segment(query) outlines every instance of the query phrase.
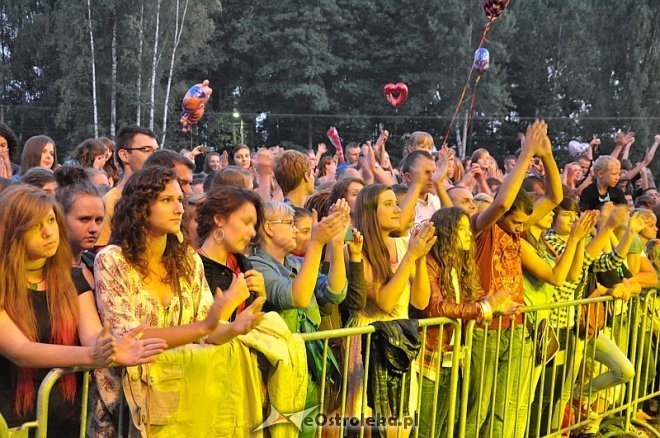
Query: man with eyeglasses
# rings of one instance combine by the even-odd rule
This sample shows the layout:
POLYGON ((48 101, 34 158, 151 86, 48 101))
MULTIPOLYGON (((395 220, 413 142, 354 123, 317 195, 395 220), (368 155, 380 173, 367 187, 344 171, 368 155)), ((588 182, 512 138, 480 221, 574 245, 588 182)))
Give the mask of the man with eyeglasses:
POLYGON ((108 244, 111 232, 111 223, 114 212, 114 208, 116 204, 121 197, 122 190, 126 182, 133 174, 141 169, 149 156, 159 148, 155 134, 149 129, 135 125, 123 127, 118 133, 115 144, 114 155, 122 176, 120 183, 104 195, 105 213, 98 239, 95 246, 98 248, 106 246, 108 244))

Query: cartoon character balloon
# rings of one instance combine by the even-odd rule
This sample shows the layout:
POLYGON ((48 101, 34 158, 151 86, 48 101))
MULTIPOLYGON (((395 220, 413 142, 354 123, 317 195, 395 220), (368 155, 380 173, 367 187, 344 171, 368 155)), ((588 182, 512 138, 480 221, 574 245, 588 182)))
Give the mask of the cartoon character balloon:
POLYGON ((206 104, 212 93, 208 80, 204 80, 201 84, 196 84, 189 89, 183 100, 182 106, 183 112, 180 119, 183 133, 189 132, 192 126, 200 120, 204 113, 206 104))
POLYGON ((502 14, 509 4, 509 0, 480 0, 480 3, 483 9, 485 14, 490 20, 494 20, 502 14))
POLYGON ((480 73, 484 73, 489 67, 489 53, 488 49, 484 48, 480 48, 475 51, 474 61, 473 62, 473 67, 476 71, 480 73))
POLYGON ((408 86, 404 83, 398 83, 396 84, 390 83, 384 86, 384 93, 388 102, 396 109, 397 109, 405 103, 407 99, 408 93, 408 86))

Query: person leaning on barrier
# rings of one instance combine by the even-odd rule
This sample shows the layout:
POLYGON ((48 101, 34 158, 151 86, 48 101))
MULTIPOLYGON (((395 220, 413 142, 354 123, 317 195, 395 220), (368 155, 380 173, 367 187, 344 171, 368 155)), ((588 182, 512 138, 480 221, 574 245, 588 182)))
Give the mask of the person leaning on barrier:
MULTIPOLYGON (((158 338, 135 340, 144 328, 138 323, 120 338, 110 335, 107 322, 102 328, 89 284, 80 275, 74 280, 71 274, 72 255, 68 243, 64 216, 53 198, 41 190, 27 185, 18 185, 6 189, 0 196, 0 222, 3 226, 0 236, 0 352, 0 411, 11 428, 35 419, 36 390, 50 368, 79 366, 104 367, 113 362, 128 365, 147 363, 167 346, 164 340, 158 338)), ((73 374, 62 378, 55 388, 49 405, 50 421, 51 436, 78 436, 80 407, 76 400, 76 380, 73 374)))
MULTIPOLYGON (((249 295, 244 274, 239 274, 226 291, 216 290, 215 299, 205 278, 202 261, 188 242, 183 218, 184 198, 175 170, 151 165, 132 175, 126 183, 123 194, 116 206, 110 245, 99 252, 95 261, 96 296, 101 319, 111 324, 115 333, 123 333, 141 321, 145 322, 144 338, 159 337, 166 340, 170 348, 196 342, 222 344, 241 334, 246 333, 259 323, 263 315, 260 311, 264 299, 257 299, 231 322, 222 324, 249 295)), ((93 432, 97 435, 112 437, 120 401, 121 370, 113 369, 95 373, 99 393, 95 401, 93 432)))
MULTIPOLYGON (((365 326, 377 321, 386 321, 409 318, 409 305, 420 310, 425 308, 428 304, 430 293, 425 257, 436 239, 432 224, 427 223, 413 232, 409 242, 407 237, 391 237, 391 234, 402 232, 407 235, 408 219, 404 219, 406 206, 411 217, 417 194, 412 189, 406 197, 403 208, 399 208, 394 192, 387 186, 380 184, 371 184, 361 190, 356 201, 354 216, 355 225, 362 233, 364 237, 363 253, 365 278, 367 286, 367 302, 364 308, 354 312, 350 317, 347 326, 365 326)), ((364 381, 364 370, 361 352, 361 341, 352 340, 348 354, 349 366, 348 409, 349 415, 360 416, 369 412, 361 412, 362 400, 362 387, 368 383, 364 381)), ((412 379, 409 386, 412 407, 416 407, 416 379, 412 379)))
MULTIPOLYGON (((464 322, 472 319, 488 323, 493 316, 510 315, 516 312, 521 305, 513 301, 506 291, 499 291, 486 298, 478 279, 478 271, 475 258, 475 244, 468 215, 458 207, 442 208, 434 213, 430 220, 436 231, 437 240, 426 257, 431 291, 429 303, 423 312, 425 317, 443 317, 459 319, 464 322)), ((442 335, 437 327, 428 327, 427 332, 427 341, 422 360, 422 377, 420 386, 422 394, 419 419, 419 437, 447 436, 447 424, 456 420, 448 418, 451 365, 450 359, 437 357, 447 351, 451 351, 453 342, 453 325, 447 324, 442 327, 442 335), (435 414, 431 411, 435 395, 435 383, 439 379, 437 408, 435 414), (435 415, 435 434, 431 435, 432 416, 435 415), (443 345, 438 345, 441 336, 443 345)), ((461 405, 457 397, 456 406, 461 405)))
MULTIPOLYGON (((491 206, 472 217, 472 227, 477 237, 477 259, 482 287, 488 297, 500 290, 506 290, 514 301, 523 304, 523 287, 520 234, 543 217, 561 201, 562 195, 561 179, 552 152, 552 146, 547 134, 547 124, 537 120, 527 130, 520 156, 514 168, 505 179, 491 206), (534 203, 525 191, 520 189, 529 163, 535 157, 540 158, 545 170, 545 194, 534 203)), ((527 407, 517 403, 520 388, 528 388, 532 364, 532 344, 527 328, 523 326, 523 318, 520 314, 516 319, 500 318, 488 326, 477 327, 474 332, 466 436, 480 436, 482 428, 492 421, 494 436, 515 436, 514 424, 525 423, 527 407), (497 390, 493 396, 495 386, 497 390)))

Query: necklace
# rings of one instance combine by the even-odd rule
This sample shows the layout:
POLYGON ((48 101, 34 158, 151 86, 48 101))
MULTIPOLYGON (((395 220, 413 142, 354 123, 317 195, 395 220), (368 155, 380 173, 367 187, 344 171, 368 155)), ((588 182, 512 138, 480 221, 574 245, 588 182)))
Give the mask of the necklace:
POLYGON ((45 279, 42 279, 38 281, 34 282, 33 282, 28 279, 27 281, 28 283, 28 288, 31 290, 35 291, 39 290, 39 285, 40 285, 45 282, 45 279))

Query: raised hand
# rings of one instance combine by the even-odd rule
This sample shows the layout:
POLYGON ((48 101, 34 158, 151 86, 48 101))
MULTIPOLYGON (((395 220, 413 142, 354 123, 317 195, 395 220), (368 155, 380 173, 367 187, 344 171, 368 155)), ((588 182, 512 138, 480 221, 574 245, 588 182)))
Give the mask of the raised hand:
POLYGON ((328 149, 327 150, 327 145, 324 143, 319 143, 317 146, 317 153, 322 155, 327 153, 328 149))
POLYGON ((313 222, 311 234, 311 241, 324 245, 328 243, 340 233, 346 229, 344 212, 336 211, 323 218, 320 222, 318 222, 314 213, 312 215, 312 222, 313 222))
POLYGON ((114 354, 113 361, 120 365, 127 366, 133 366, 153 362, 155 356, 166 350, 169 347, 164 339, 154 338, 141 339, 145 326, 142 324, 137 327, 129 331, 122 336, 118 338, 116 350, 114 354))
POLYGON ((536 156, 541 154, 543 150, 543 145, 544 139, 547 135, 547 124, 541 120, 536 120, 533 124, 528 127, 522 145, 522 154, 523 156, 526 152, 528 157, 536 156))
POLYGON ((640 232, 645 228, 646 228, 648 224, 644 218, 636 211, 630 218, 628 224, 628 228, 630 232, 636 234, 640 232))
POLYGON ((253 303, 237 315, 235 320, 231 323, 234 332, 238 335, 247 333, 259 324, 263 318, 264 314, 261 310, 265 301, 265 297, 258 297, 253 303))
POLYGON ((579 241, 586 238, 590 233, 593 228, 597 222, 600 213, 596 210, 589 210, 584 213, 578 220, 573 223, 571 231, 571 236, 579 241))
POLYGON ((414 229, 408 247, 407 253, 416 260, 420 259, 426 255, 438 238, 435 234, 435 228, 431 222, 427 221, 419 228, 414 229))
POLYGON ((340 213, 342 217, 343 221, 343 229, 339 232, 332 238, 332 242, 343 246, 345 237, 351 224, 351 214, 350 207, 347 202, 344 198, 338 200, 330 207, 329 212, 331 214, 336 213, 340 213))
POLYGON ((353 229, 353 240, 348 242, 347 241, 347 245, 349 256, 349 261, 358 261, 362 260, 362 253, 363 243, 364 239, 362 235, 357 229, 353 229))
POLYGON ((228 151, 226 150, 221 154, 220 159, 220 168, 223 168, 228 166, 229 164, 228 151))

